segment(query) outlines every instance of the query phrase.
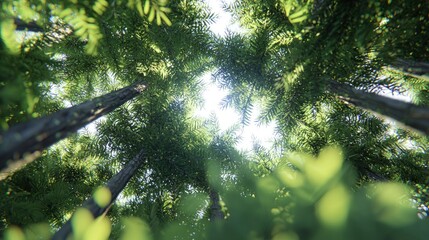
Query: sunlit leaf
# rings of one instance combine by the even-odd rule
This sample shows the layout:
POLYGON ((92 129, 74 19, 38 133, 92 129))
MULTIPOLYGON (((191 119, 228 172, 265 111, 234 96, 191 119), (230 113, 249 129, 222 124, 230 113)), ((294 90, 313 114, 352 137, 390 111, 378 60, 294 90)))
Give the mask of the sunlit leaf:
POLYGON ((344 185, 338 185, 327 192, 317 204, 316 213, 320 221, 325 225, 330 228, 339 228, 343 227, 346 223, 349 211, 351 200, 351 196, 349 192, 344 185))
POLYGON ((161 23, 161 18, 160 13, 161 13, 158 9, 156 12, 156 21, 157 25, 161 25, 162 21, 161 23))
POLYGON ((283 167, 276 170, 279 178, 282 182, 284 184, 289 187, 297 188, 302 186, 304 183, 304 179, 302 175, 302 174, 297 171, 294 171, 287 167, 283 167))
POLYGON ((154 20, 155 16, 155 8, 152 7, 150 10, 149 16, 148 17, 148 21, 151 22, 154 20))
POLYGON ((95 202, 102 208, 107 207, 111 201, 111 197, 112 198, 110 190, 106 187, 100 187, 94 192, 93 197, 95 202))
POLYGON ((271 239, 274 240, 298 240, 300 239, 298 235, 296 233, 292 232, 282 232, 277 234, 271 239))
POLYGON ((146 0, 144 6, 144 14, 146 14, 146 16, 149 12, 150 8, 150 0, 146 0))
POLYGON ((27 240, 38 239, 50 239, 52 234, 51 231, 51 227, 46 223, 40 223, 38 224, 33 224, 25 228, 25 233, 27 240))
POLYGON ((105 0, 98 0, 94 3, 93 8, 93 9, 98 15, 102 15, 106 10, 108 6, 108 2, 105 0))
POLYGON ((305 167, 305 172, 307 177, 312 184, 316 186, 321 186, 327 183, 331 179, 335 177, 339 172, 342 166, 343 161, 343 157, 340 149, 335 147, 329 147, 322 150, 318 158, 312 161, 306 162, 305 167))
POLYGON ((387 224, 395 226, 400 226, 409 224, 416 221, 416 210, 412 208, 410 199, 410 189, 406 186, 402 184, 398 183, 377 183, 369 188, 368 193, 373 200, 375 209, 374 210, 376 215, 379 220, 387 224))
POLYGON ((109 237, 111 230, 111 223, 109 219, 107 217, 101 216, 91 223, 85 231, 85 232, 82 239, 85 240, 104 240, 109 239, 109 237))
POLYGON ((20 51, 20 45, 17 41, 16 39, 17 39, 15 32, 16 26, 14 23, 13 19, 2 19, 1 26, 0 24, 1 32, 1 37, 8 50, 13 54, 18 54, 20 51))
POLYGON ((171 11, 171 9, 167 7, 159 7, 160 11, 166 13, 170 13, 171 11))
POLYGON ((306 7, 303 7, 303 8, 293 13, 288 16, 290 20, 291 19, 299 18, 301 17, 307 13, 308 11, 306 7))
POLYGON ((120 239, 125 240, 131 239, 142 240, 148 240, 152 239, 150 229, 146 222, 145 222, 139 218, 135 217, 128 217, 122 219, 123 225, 124 223, 124 228, 120 239))
POLYGON ((169 26, 173 25, 172 24, 172 23, 164 12, 160 12, 158 13, 162 20, 169 26))
POLYGON ((24 234, 22 230, 18 227, 16 226, 12 226, 8 228, 7 228, 5 232, 4 233, 4 239, 7 240, 24 240, 26 239, 24 234))
POLYGON ((84 208, 78 208, 74 214, 71 220, 72 230, 73 228, 73 234, 76 239, 79 239, 84 236, 85 232, 90 225, 94 222, 94 219, 92 213, 88 210, 84 208))
POLYGON ((136 7, 141 17, 142 16, 144 15, 143 6, 141 0, 138 0, 136 4, 136 7))

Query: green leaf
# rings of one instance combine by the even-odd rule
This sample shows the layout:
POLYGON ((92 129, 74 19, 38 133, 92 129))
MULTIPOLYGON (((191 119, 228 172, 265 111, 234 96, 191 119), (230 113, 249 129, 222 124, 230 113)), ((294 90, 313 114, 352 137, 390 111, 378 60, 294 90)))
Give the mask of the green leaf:
POLYGON ((106 10, 108 6, 108 4, 106 0, 98 0, 94 3, 93 8, 93 9, 98 15, 102 15, 106 10))
POLYGON ((136 7, 141 17, 142 15, 143 17, 144 13, 143 8, 141 0, 137 0, 136 7))
POLYGON ((15 226, 11 226, 5 231, 4 235, 4 239, 7 240, 24 240, 26 239, 24 234, 22 230, 18 227, 15 226))
POLYGON ((148 21, 151 22, 154 20, 155 16, 155 8, 152 7, 150 10, 150 13, 148 17, 148 21))
POLYGON ((14 54, 18 54, 20 51, 20 44, 16 41, 17 37, 15 33, 16 26, 14 23, 13 19, 4 19, 6 20, 2 20, 0 27, 1 33, 1 37, 3 41, 10 53, 14 54))
POLYGON ((144 9, 144 14, 146 14, 146 16, 149 12, 150 8, 150 0, 146 0, 145 2, 144 9))
POLYGON ((173 25, 172 24, 172 23, 169 19, 165 13, 160 11, 161 12, 158 12, 159 15, 162 20, 169 26, 173 25))
POLYGON ((162 22, 161 21, 160 11, 158 9, 156 12, 156 22, 158 26, 161 25, 162 22))
POLYGON ((303 21, 307 19, 308 17, 307 15, 303 15, 303 16, 291 19, 290 17, 290 22, 293 23, 298 23, 303 21))
POLYGON ((307 14, 308 12, 308 11, 307 7, 304 7, 299 10, 288 16, 291 23, 296 23, 301 22, 308 18, 307 14))

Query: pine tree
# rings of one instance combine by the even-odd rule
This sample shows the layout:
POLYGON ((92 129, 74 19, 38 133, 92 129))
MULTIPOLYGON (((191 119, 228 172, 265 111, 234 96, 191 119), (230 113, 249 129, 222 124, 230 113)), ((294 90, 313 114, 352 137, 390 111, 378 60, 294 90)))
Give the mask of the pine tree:
MULTIPOLYGON (((139 176, 153 172, 152 176, 147 181, 138 177, 130 183, 130 190, 126 190, 124 194, 137 195, 141 190, 140 186, 147 186, 147 195, 157 195, 159 191, 178 196, 191 183, 195 186, 205 186, 203 151, 206 139, 204 132, 198 133, 199 125, 189 121, 183 121, 190 113, 185 109, 191 104, 197 104, 199 84, 198 76, 204 71, 211 68, 209 53, 210 35, 208 31, 208 24, 213 15, 202 9, 202 5, 194 0, 171 3, 171 11, 167 16, 175 23, 171 27, 153 24, 147 19, 123 4, 112 3, 115 7, 108 7, 102 17, 98 18, 96 22, 104 37, 97 40, 97 55, 88 55, 88 43, 67 31, 76 30, 74 26, 65 26, 66 33, 57 35, 56 42, 42 38, 59 30, 54 27, 62 21, 51 23, 46 29, 36 47, 52 51, 48 58, 55 59, 54 64, 48 67, 49 73, 55 77, 59 90, 54 93, 45 90, 41 94, 55 94, 58 102, 76 104, 93 98, 101 92, 107 92, 131 84, 135 79, 143 77, 148 88, 147 94, 115 111, 99 123, 97 134, 89 145, 90 154, 99 159, 104 159, 93 170, 96 182, 105 181, 105 176, 111 175, 115 170, 114 166, 120 163, 121 159, 126 159, 135 147, 147 146, 150 163, 138 171, 139 176)), ((37 169, 30 167, 37 163, 33 163, 16 173, 18 177, 21 171, 37 174, 37 169)), ((114 206, 110 214, 115 217, 121 207, 114 206)), ((17 179, 13 176, 6 180, 11 184, 17 179)), ((54 148, 61 145, 57 144, 47 149, 48 154, 54 148)), ((148 198, 156 206, 157 197, 148 198)), ((47 164, 47 160, 40 163, 42 168, 47 164)), ((55 112, 55 109, 44 109, 48 112, 55 112)), ((48 160, 58 161, 55 157, 48 160)), ((15 123, 23 120, 14 119, 15 123)), ((13 121, 7 123, 12 126, 13 121)))
POLYGON ((51 115, 14 126, 5 133, 0 135, 0 139, 4 139, 0 144, 0 167, 3 172, 12 172, 19 168, 24 164, 30 162, 38 156, 42 150, 75 132, 80 128, 115 109, 142 92, 147 87, 139 81, 135 84, 73 107, 59 111, 51 115))
MULTIPOLYGON (((305 149, 315 154, 325 145, 338 142, 329 136, 324 136, 326 127, 308 123, 327 115, 348 115, 337 111, 344 111, 345 107, 331 107, 337 104, 353 105, 397 120, 422 132, 426 130, 425 126, 417 127, 418 117, 412 111, 425 111, 426 107, 387 98, 376 94, 383 90, 398 92, 413 92, 417 85, 414 81, 408 83, 409 88, 405 89, 399 86, 403 81, 386 73, 386 67, 392 65, 398 59, 413 55, 418 60, 424 59, 428 51, 427 47, 416 48, 419 44, 419 40, 427 35, 426 29, 427 23, 423 23, 414 31, 417 35, 401 35, 400 41, 390 41, 393 32, 399 34, 414 28, 413 24, 420 24, 418 15, 411 16, 413 12, 424 15, 427 11, 425 4, 415 5, 411 2, 383 3, 369 0, 361 2, 333 1, 325 1, 312 4, 302 1, 262 1, 258 2, 240 1, 231 5, 229 9, 247 31, 241 35, 232 34, 217 42, 217 63, 219 67, 217 75, 222 85, 233 89, 232 96, 226 100, 244 111, 253 105, 252 100, 263 99, 260 103, 266 108, 261 117, 262 121, 276 120, 283 135, 283 147, 292 148, 290 142, 300 141, 307 143, 311 135, 318 135, 312 149, 305 149), (391 25, 394 21, 399 25, 391 25), (390 49, 384 44, 390 44, 390 49)), ((361 118, 363 112, 358 110, 355 117, 349 116, 343 120, 351 124, 342 125, 344 133, 348 130, 352 136, 357 129, 352 124, 362 124, 348 119, 361 118)), ((376 137, 381 130, 386 140, 390 138, 385 126, 374 124, 380 128, 372 128, 376 137)), ((362 151, 358 155, 365 159, 372 159, 371 151, 362 151), (370 155, 362 156, 366 152, 370 155)), ((367 167, 357 167, 361 176, 365 176, 367 167)), ((362 138, 360 146, 366 146, 362 138)), ((425 98, 422 91, 419 97, 425 98)), ((426 85, 420 81, 421 88, 426 85)), ((354 148, 347 143, 347 148, 354 148)), ((318 121, 319 125, 327 123, 318 121)), ((371 165, 367 162, 361 165, 371 165)), ((343 144, 348 141, 339 141, 343 144)))
MULTIPOLYGON (((146 92, 97 121, 95 132, 82 130, 43 151, 41 158, 0 182, 0 188, 5 201, 0 207, 0 227, 7 239, 42 232, 49 239, 49 232, 62 226, 96 186, 103 185, 143 148, 145 152, 145 163, 134 169, 113 193, 121 193, 120 202, 108 197, 101 208, 92 204, 104 194, 97 191, 90 205, 95 206, 96 214, 80 209, 74 216, 87 215, 90 220, 102 214, 84 234, 80 225, 75 227, 75 237, 106 238, 153 239, 344 239, 426 239, 427 223, 416 218, 417 207, 410 207, 408 199, 420 206, 419 214, 424 215, 427 202, 427 137, 387 124, 360 107, 372 108, 365 99, 384 90, 410 93, 416 105, 427 105, 426 80, 407 76, 405 71, 392 70, 397 60, 422 63, 427 62, 427 48, 423 43, 427 37, 426 22, 419 23, 421 16, 427 16, 427 4, 410 1, 251 1, 243 0, 228 7, 246 30, 241 34, 229 34, 224 38, 212 36, 208 26, 214 17, 201 1, 165 1, 161 0, 109 1, 77 1, 62 4, 51 2, 5 1, 2 16, 1 64, 0 79, 2 128, 55 112, 131 84, 137 79, 145 78, 146 92), (277 120, 280 135, 276 152, 254 145, 255 153, 244 154, 234 148, 238 138, 233 129, 221 133, 213 122, 194 119, 193 110, 201 103, 199 75, 208 70, 215 70, 218 82, 232 91, 223 104, 237 106, 243 114, 242 123, 248 123, 251 109, 259 102, 266 108, 261 121, 277 120), (35 22, 45 30, 16 45, 14 20, 18 17, 28 24, 35 22), (42 227, 30 223, 48 222, 42 227), (30 11, 30 6, 44 11, 30 11), (213 221, 214 216, 226 219, 213 221)), ((392 112, 392 108, 385 108, 380 113, 392 112)))

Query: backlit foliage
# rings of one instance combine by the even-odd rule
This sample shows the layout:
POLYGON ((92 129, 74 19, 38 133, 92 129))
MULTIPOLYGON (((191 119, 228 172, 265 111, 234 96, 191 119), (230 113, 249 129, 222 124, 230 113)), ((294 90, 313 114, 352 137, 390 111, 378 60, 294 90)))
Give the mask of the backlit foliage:
POLYGON ((427 80, 407 76, 390 65, 399 59, 428 62, 428 3, 424 1, 268 0, 238 0, 225 7, 242 26, 243 31, 220 37, 209 31, 215 16, 201 0, 167 0, 6 0, 1 2, 0 81, 0 122, 2 131, 22 122, 58 111, 142 80, 148 87, 142 94, 102 118, 93 125, 43 151, 41 158, 0 182, 0 236, 6 239, 48 239, 70 218, 74 239, 379 239, 426 239, 428 235, 428 137, 399 127, 373 114, 345 103, 340 96, 326 87, 330 79, 372 93, 387 91, 410 95, 413 102, 426 107, 429 99, 427 80), (213 71, 218 85, 230 91, 222 103, 225 108, 234 106, 241 114, 241 125, 250 123, 252 110, 262 105, 261 123, 276 121, 278 138, 272 150, 255 144, 252 152, 242 152, 236 149, 242 125, 222 131, 215 119, 199 119, 194 116, 196 108, 203 105, 201 76, 208 71, 213 71), (145 154, 141 165, 116 200, 105 184, 143 149, 145 154), (89 198, 108 211, 96 218, 81 204, 89 198), (224 219, 209 219, 214 208, 220 210, 224 219), (219 196, 219 206, 211 206, 215 195, 219 196))
POLYGON ((17 54, 19 51, 19 44, 16 40, 14 19, 18 18, 26 22, 30 22, 34 21, 47 28, 57 21, 62 21, 67 24, 72 28, 75 35, 83 42, 85 42, 85 49, 87 53, 92 55, 97 54, 97 50, 99 46, 99 42, 103 35, 100 29, 100 22, 105 19, 107 14, 113 14, 112 9, 125 3, 130 9, 137 10, 141 17, 147 15, 147 19, 150 23, 155 19, 158 26, 163 22, 169 26, 173 25, 167 15, 171 10, 167 6, 169 0, 155 0, 157 1, 145 0, 111 1, 104 0, 88 1, 73 0, 63 1, 33 1, 21 0, 17 1, 7 0, 2 3, 1 34, 4 43, 11 53, 17 54))

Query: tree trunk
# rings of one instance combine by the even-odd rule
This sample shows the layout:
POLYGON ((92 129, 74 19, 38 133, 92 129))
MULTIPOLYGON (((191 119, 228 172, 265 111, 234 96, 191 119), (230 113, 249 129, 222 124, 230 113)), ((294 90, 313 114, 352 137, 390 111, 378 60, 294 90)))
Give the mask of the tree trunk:
POLYGON ((407 75, 429 81, 429 63, 420 62, 412 61, 408 60, 398 59, 393 63, 389 67, 395 70, 400 71, 407 75))
POLYGON ((218 220, 222 220, 224 219, 224 215, 221 209, 219 194, 215 191, 211 189, 209 191, 209 196, 211 201, 210 210, 209 208, 210 214, 210 220, 213 221, 218 220))
POLYGON ((4 178, 10 173, 39 156, 42 150, 48 147, 71 134, 76 132, 77 130, 100 117, 112 111, 127 101, 133 98, 142 92, 147 87, 141 82, 137 82, 132 85, 69 108, 61 110, 48 116, 43 117, 31 120, 28 122, 16 125, 12 127, 6 132, 0 134, 0 180, 4 178))
POLYGON ((340 96, 342 100, 360 108, 366 109, 391 118, 411 128, 429 135, 429 108, 413 104, 386 97, 356 89, 348 85, 339 83, 334 81, 329 81, 328 87, 330 91, 340 96))
MULTIPOLYGON (((93 197, 92 197, 85 201, 82 207, 90 211, 94 219, 104 214, 109 210, 111 205, 113 204, 117 197, 122 191, 131 178, 136 172, 144 161, 144 150, 141 150, 132 160, 125 165, 120 172, 115 175, 109 180, 105 186, 110 190, 111 194, 111 199, 109 203, 104 207, 100 207, 95 201, 93 197)), ((71 222, 72 216, 61 228, 61 229, 56 232, 53 237, 54 240, 67 239, 72 232, 72 226, 71 222)))

